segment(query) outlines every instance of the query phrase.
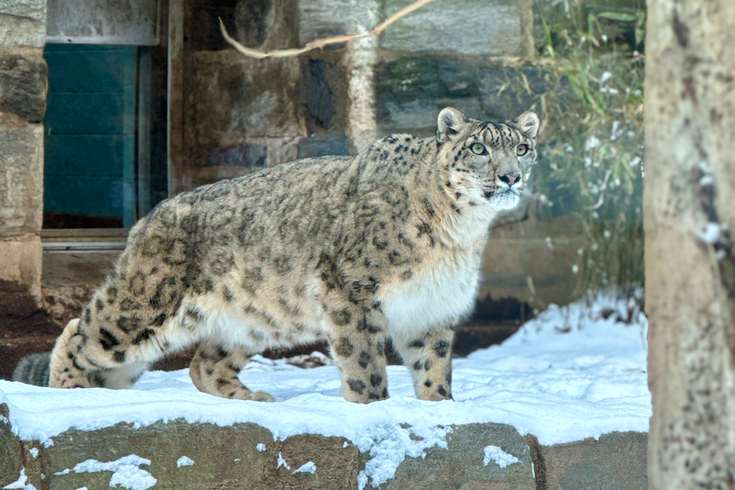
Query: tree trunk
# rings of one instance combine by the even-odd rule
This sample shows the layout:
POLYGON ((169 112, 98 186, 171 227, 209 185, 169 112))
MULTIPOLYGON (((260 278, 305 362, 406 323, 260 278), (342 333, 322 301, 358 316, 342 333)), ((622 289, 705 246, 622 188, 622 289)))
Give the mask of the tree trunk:
POLYGON ((649 317, 649 384, 653 398, 653 415, 650 426, 648 460, 650 489, 735 488, 735 267, 735 146, 735 0, 649 0, 647 45, 645 206, 646 306, 649 317))

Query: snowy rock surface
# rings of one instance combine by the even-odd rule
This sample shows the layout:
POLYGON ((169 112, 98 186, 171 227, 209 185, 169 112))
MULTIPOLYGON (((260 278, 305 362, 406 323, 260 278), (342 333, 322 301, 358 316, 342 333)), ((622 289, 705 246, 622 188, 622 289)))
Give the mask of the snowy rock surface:
POLYGON ((191 382, 186 371, 146 373, 133 390, 112 391, 103 389, 59 390, 0 381, 0 403, 7 403, 12 430, 23 440, 38 440, 49 447, 54 437, 73 427, 79 430, 94 430, 125 422, 142 426, 179 419, 192 423, 203 422, 222 426, 247 422, 258 424, 282 439, 299 434, 319 434, 346 438, 371 457, 358 481, 376 484, 389 480, 406 456, 422 458, 428 448, 445 446, 452 425, 493 422, 512 425, 522 434, 534 434, 543 446, 576 441, 616 431, 647 432, 651 408, 646 376, 646 321, 642 314, 628 323, 616 322, 615 318, 626 315, 626 304, 618 302, 598 302, 590 308, 577 305, 561 308, 553 307, 529 322, 503 344, 475 352, 465 359, 454 359, 453 390, 455 401, 428 402, 415 399, 411 378, 405 366, 388 367, 390 399, 366 405, 348 404, 339 395, 339 377, 336 367, 328 366, 303 370, 283 362, 272 362, 256 357, 241 374, 242 381, 253 390, 268 390, 278 401, 273 404, 221 399, 198 392, 191 382))

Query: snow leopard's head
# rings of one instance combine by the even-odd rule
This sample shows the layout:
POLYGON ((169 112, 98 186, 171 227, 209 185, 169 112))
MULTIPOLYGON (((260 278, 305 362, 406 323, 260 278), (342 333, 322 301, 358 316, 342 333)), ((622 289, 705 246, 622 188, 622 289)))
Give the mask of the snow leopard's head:
POLYGON ((534 112, 525 112, 512 121, 500 123, 470 119, 457 109, 449 107, 442 110, 438 117, 437 141, 441 146, 439 153, 439 160, 457 183, 480 202, 496 211, 510 209, 516 206, 530 176, 531 169, 536 163, 536 139, 540 121, 534 112))

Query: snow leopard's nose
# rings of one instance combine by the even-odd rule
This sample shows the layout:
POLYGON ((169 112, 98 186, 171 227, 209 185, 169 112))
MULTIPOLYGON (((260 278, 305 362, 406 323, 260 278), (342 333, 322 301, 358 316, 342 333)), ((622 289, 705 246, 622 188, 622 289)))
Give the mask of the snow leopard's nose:
POLYGON ((511 172, 510 172, 503 175, 499 176, 499 179, 503 182, 507 184, 510 189, 515 183, 521 182, 520 181, 520 177, 521 177, 519 173, 511 172))

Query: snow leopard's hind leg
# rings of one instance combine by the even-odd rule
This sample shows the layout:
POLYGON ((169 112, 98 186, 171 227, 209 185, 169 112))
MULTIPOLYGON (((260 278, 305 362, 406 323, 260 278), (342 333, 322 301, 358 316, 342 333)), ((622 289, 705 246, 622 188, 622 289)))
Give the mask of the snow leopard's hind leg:
POLYGON ((80 319, 73 319, 67 325, 57 341, 51 354, 50 367, 49 386, 64 388, 95 387, 102 387, 114 389, 122 389, 131 388, 148 368, 149 364, 163 356, 163 354, 153 356, 149 359, 123 363, 119 361, 120 355, 113 354, 100 356, 94 349, 89 348, 88 334, 80 328, 80 319))
POLYGON ((195 386, 202 392, 226 398, 270 402, 275 401, 271 395, 262 391, 253 392, 241 383, 238 377, 241 369, 246 365, 250 358, 243 348, 226 348, 213 341, 203 340, 199 345, 195 355, 191 362, 189 370, 190 376, 195 386))

